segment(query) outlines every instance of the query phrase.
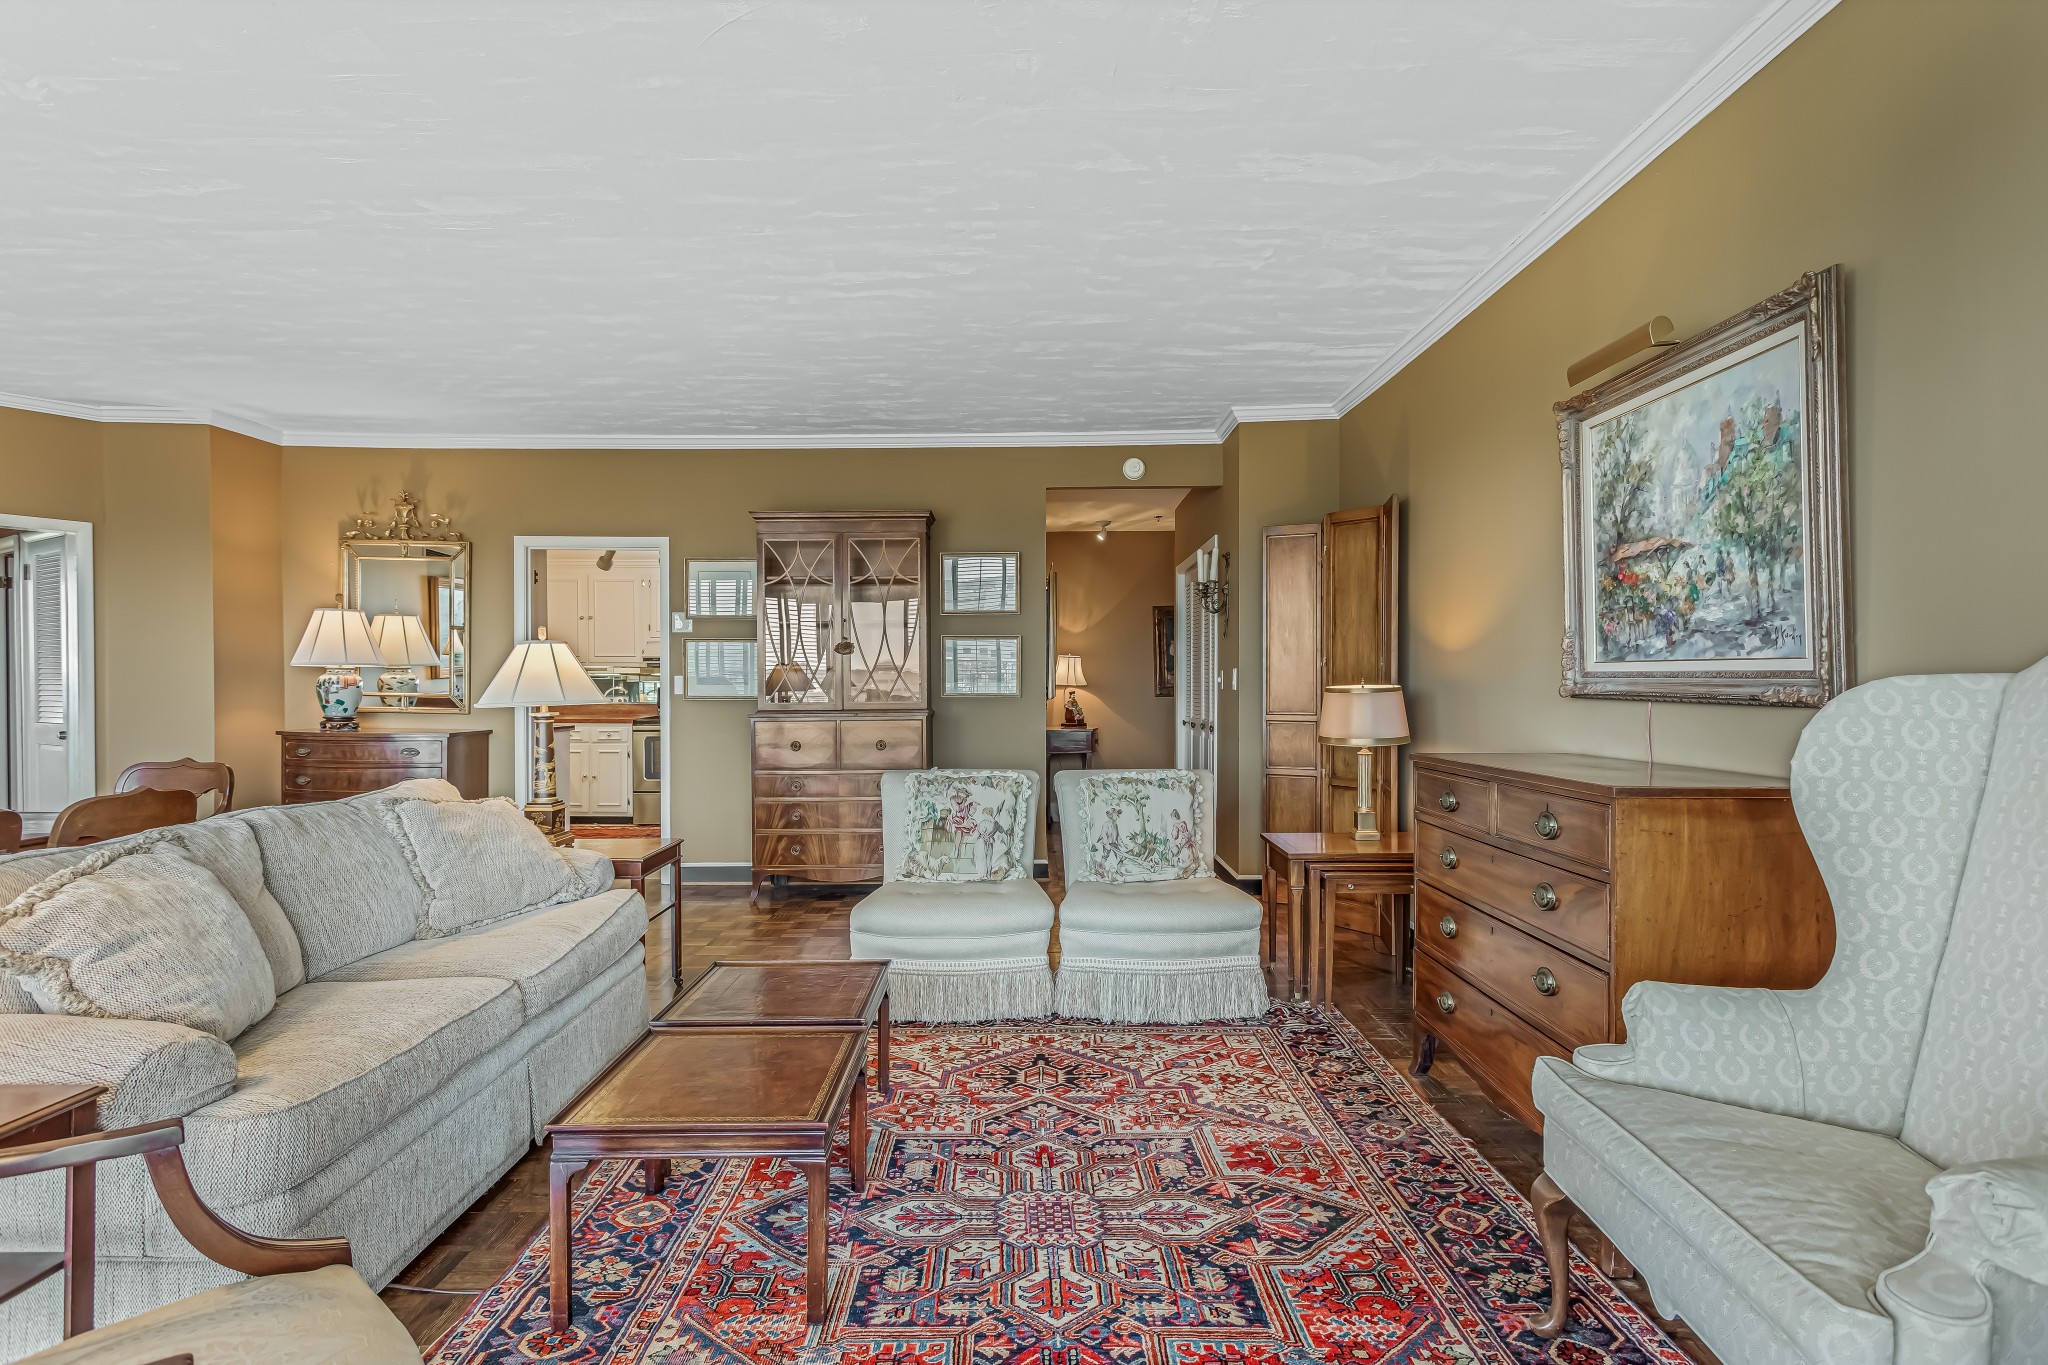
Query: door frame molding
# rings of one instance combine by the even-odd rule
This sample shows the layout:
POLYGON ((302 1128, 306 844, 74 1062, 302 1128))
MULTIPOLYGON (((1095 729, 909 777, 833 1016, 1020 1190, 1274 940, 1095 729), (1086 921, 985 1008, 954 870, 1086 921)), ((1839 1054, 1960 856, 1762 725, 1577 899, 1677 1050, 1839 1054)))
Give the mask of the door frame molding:
MULTIPOLYGON (((661 802, 661 829, 664 840, 673 837, 675 787, 672 742, 672 662, 673 636, 670 611, 670 539, 667 535, 609 536, 577 535, 538 535, 513 537, 513 643, 530 637, 521 631, 530 629, 532 596, 529 568, 532 550, 601 550, 610 549, 655 550, 660 558, 658 572, 661 680, 658 699, 663 763, 661 802)), ((524 749, 530 730, 530 708, 513 708, 517 726, 515 738, 515 787, 518 800, 522 805, 531 799, 531 766, 524 749)))
MULTIPOLYGON (((95 665, 94 566, 94 527, 90 521, 0 513, 0 524, 13 530, 62 532, 73 534, 74 566, 66 625, 67 646, 75 665, 67 679, 67 706, 72 717, 72 732, 67 760, 70 800, 74 801, 98 792, 97 751, 98 700, 95 665)), ((10 791, 18 773, 9 773, 10 791)), ((10 732, 14 727, 14 718, 10 717, 10 732)))

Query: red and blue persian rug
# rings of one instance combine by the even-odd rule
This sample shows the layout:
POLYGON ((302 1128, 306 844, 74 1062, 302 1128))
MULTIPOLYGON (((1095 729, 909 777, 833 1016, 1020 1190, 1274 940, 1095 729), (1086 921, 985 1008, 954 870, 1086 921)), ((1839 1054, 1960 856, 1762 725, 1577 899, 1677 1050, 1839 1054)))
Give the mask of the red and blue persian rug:
POLYGON ((1525 1365, 1685 1365, 1687 1357, 1588 1265, 1578 1265, 1569 1333, 1551 1342, 1528 1329, 1548 1301, 1548 1279, 1525 1201, 1345 1020, 1316 1006, 1278 1006, 1259 1024, 1144 1027, 1049 1021, 896 1030, 892 1101, 872 1109, 871 1186, 857 1195, 844 1180, 843 1152, 834 1167, 830 1304, 824 1325, 807 1335, 802 1306, 805 1183, 779 1160, 677 1162, 666 1190, 650 1195, 632 1163, 599 1164, 575 1198, 575 1327, 562 1334, 548 1329, 545 1233, 429 1353, 429 1365, 508 1365, 512 1362, 926 1365, 1525 1365))

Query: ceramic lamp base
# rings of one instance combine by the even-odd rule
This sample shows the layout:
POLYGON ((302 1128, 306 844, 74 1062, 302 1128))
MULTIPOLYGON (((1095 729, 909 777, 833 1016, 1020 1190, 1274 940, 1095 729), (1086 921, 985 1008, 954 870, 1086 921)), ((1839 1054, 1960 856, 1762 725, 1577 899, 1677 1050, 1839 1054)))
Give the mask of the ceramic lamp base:
POLYGON ((320 727, 321 731, 354 731, 360 729, 356 719, 362 696, 359 674, 330 669, 316 679, 316 693, 322 716, 320 727))

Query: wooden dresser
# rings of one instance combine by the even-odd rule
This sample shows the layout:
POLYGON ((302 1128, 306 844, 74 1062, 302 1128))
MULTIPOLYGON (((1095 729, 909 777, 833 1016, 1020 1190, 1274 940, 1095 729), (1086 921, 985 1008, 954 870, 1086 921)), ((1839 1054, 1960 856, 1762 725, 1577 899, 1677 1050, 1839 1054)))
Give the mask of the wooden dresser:
POLYGON ((279 731, 282 756, 282 801, 287 804, 330 800, 377 789, 414 778, 442 778, 454 784, 468 800, 489 795, 489 729, 453 731, 407 732, 385 731, 279 731))
POLYGON ((930 617, 926 567, 930 513, 756 513, 759 586, 756 610, 761 670, 752 730, 753 803, 752 900, 766 877, 785 877, 821 882, 878 880, 883 873, 880 785, 882 772, 931 766, 927 664, 930 617))
POLYGON ((1417 1074, 1427 1070, 1439 1043, 1448 1046, 1501 1107, 1537 1128, 1529 1077, 1537 1055, 1567 1056, 1579 1045, 1623 1040, 1620 1000, 1638 980, 1801 989, 1819 979, 1833 953, 1833 915, 1817 867, 1795 820, 1785 780, 1586 756, 1469 754, 1414 757, 1416 865, 1414 1006, 1417 1074))

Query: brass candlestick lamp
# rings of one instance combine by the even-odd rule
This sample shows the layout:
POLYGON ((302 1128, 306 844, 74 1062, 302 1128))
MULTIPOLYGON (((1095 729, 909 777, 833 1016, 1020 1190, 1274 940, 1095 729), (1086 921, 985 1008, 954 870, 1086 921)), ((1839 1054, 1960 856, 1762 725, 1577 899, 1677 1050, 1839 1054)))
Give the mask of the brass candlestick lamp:
POLYGON ((605 698, 566 643, 547 639, 545 627, 538 629, 536 639, 518 643, 475 704, 479 707, 533 707, 531 796, 523 812, 556 845, 571 842, 566 805, 558 796, 554 755, 554 704, 600 704, 605 698))
POLYGON ((1340 748, 1356 748, 1359 752, 1353 839, 1376 840, 1382 836, 1371 803, 1370 749, 1396 746, 1409 741, 1409 730, 1402 690, 1398 685, 1362 684, 1327 688, 1324 692, 1318 732, 1323 744, 1340 748))

